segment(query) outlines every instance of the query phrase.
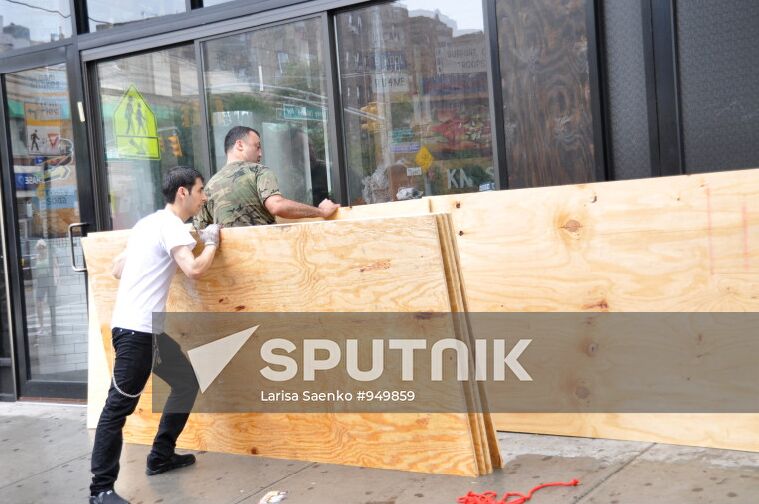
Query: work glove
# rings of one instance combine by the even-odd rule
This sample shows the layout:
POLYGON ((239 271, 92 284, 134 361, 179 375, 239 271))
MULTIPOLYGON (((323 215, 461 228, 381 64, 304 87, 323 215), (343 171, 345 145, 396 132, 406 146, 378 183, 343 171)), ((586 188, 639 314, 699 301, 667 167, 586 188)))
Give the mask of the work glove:
POLYGON ((214 246, 218 246, 220 238, 220 232, 221 226, 218 224, 210 224, 205 228, 198 231, 199 238, 203 241, 205 247, 214 246))

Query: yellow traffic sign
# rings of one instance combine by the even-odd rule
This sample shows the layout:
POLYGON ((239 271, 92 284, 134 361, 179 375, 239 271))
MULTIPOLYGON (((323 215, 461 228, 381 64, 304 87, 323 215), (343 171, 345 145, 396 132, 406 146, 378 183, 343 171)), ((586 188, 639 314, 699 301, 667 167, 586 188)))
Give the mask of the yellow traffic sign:
POLYGON ((430 167, 435 160, 435 159, 429 150, 426 146, 422 146, 417 153, 415 157, 416 162, 422 169, 425 174, 427 173, 430 167))
POLYGON ((134 85, 130 85, 114 111, 113 122, 117 150, 119 158, 132 159, 160 159, 160 153, 156 119, 154 114, 147 102, 138 91, 134 85))

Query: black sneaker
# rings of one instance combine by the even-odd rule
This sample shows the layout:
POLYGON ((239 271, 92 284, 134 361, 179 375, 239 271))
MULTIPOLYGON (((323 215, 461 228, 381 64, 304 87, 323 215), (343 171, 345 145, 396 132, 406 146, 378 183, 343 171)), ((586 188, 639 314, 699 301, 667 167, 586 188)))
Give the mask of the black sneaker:
POLYGON ((147 462, 146 474, 150 476, 155 475, 194 464, 197 460, 193 454, 180 455, 178 454, 173 454, 170 459, 162 462, 147 462))
POLYGON ((107 490, 109 491, 104 491, 95 496, 90 496, 89 501, 90 504, 129 504, 129 502, 121 497, 113 490, 107 490))

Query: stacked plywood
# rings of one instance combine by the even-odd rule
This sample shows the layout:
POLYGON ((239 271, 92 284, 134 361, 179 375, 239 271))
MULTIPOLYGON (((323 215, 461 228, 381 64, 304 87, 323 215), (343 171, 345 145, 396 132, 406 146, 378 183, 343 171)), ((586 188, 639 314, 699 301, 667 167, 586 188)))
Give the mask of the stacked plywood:
MULTIPOLYGON (((183 312, 222 312, 241 311, 274 312, 437 312, 464 311, 465 303, 450 225, 447 216, 427 216, 226 229, 222 233, 222 245, 210 271, 197 282, 178 274, 171 288, 168 310, 183 312)), ((477 412, 483 401, 480 389, 467 382, 450 392, 466 404, 470 413, 419 413, 193 414, 179 442, 180 447, 236 453, 249 453, 285 458, 435 473, 469 475, 487 474, 501 464, 490 415, 477 412)), ((110 276, 110 260, 124 247, 128 232, 90 234, 83 242, 95 305, 107 353, 112 354, 108 324, 118 282, 110 276)), ((126 441, 150 444, 157 427, 158 415, 151 412, 152 389, 148 387, 125 429, 126 441)), ((465 324, 457 330, 457 338, 470 338, 465 324)))
MULTIPOLYGON (((657 311, 664 312, 759 311, 759 169, 687 176, 426 198, 422 200, 340 209, 336 219, 377 218, 403 213, 421 215, 433 212, 450 212, 459 258, 457 264, 467 308, 473 312, 583 312, 606 311, 633 312, 657 311)), ((758 415, 750 414, 504 414, 492 415, 498 430, 637 440, 759 451, 758 415)))
MULTIPOLYGON (((471 312, 692 312, 759 312, 759 169, 696 175, 434 197, 422 199, 404 210, 415 213, 450 212, 471 312)), ((758 414, 622 414, 578 413, 574 414, 493 414, 497 430, 623 439, 759 451, 758 414)), ((380 217, 391 211, 394 203, 342 209, 337 218, 351 218, 352 212, 360 212, 363 217, 380 217)))
MULTIPOLYGON (((759 312, 759 169, 675 177, 430 198, 431 211, 451 213, 471 312, 582 312, 605 311, 630 312, 759 312)), ((498 430, 637 440, 759 451, 759 415, 749 414, 493 414, 498 430)))

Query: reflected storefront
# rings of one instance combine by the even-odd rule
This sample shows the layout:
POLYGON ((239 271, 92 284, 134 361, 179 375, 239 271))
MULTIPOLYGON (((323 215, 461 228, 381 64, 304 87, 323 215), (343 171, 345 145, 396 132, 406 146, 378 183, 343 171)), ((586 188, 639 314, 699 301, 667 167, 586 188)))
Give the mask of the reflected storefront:
POLYGON ((404 0, 345 12, 336 16, 337 53, 340 59, 340 86, 346 135, 349 199, 351 204, 376 203, 406 199, 411 195, 434 195, 476 191, 493 188, 494 179, 491 124, 485 37, 481 4, 468 5, 464 10, 449 3, 426 0, 404 0))

